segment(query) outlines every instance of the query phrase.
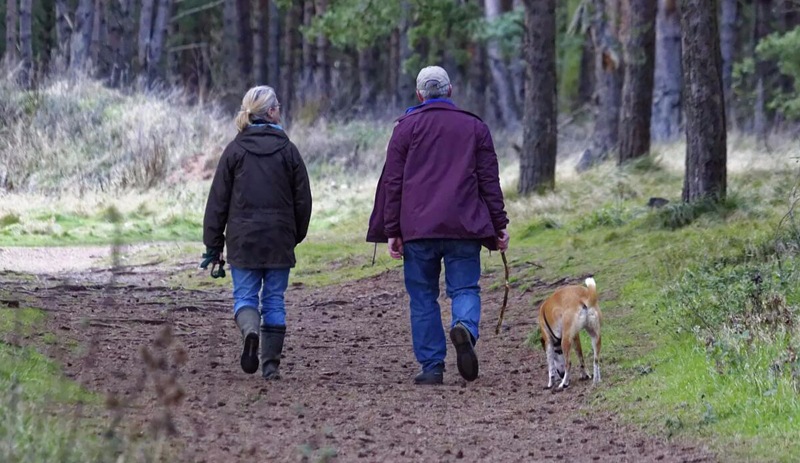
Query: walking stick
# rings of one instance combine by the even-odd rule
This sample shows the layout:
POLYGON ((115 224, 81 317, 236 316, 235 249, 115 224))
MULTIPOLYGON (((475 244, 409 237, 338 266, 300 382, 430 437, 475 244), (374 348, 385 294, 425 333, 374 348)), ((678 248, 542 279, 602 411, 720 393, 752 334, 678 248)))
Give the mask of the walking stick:
POLYGON ((504 251, 501 251, 501 255, 504 266, 505 281, 504 288, 504 293, 503 302, 500 313, 499 319, 495 331, 496 335, 499 334, 503 322, 504 314, 507 305, 509 292, 510 288, 509 279, 509 269, 507 259, 504 251))

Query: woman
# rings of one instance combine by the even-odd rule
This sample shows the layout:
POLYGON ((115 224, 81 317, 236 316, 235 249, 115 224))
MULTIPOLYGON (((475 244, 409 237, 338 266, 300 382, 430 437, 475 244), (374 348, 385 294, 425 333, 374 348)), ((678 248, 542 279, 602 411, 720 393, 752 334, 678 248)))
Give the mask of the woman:
MULTIPOLYGON (((290 269, 296 262, 294 249, 306 236, 310 219, 312 202, 307 171, 299 152, 281 127, 280 105, 274 90, 266 85, 250 88, 244 97, 236 121, 239 133, 223 152, 213 180, 205 211, 203 241, 207 248, 202 267, 206 268, 209 263, 223 267, 222 253, 225 245, 233 279, 234 317, 243 337, 241 368, 251 375, 258 370, 259 327, 260 325, 262 374, 265 379, 277 379, 286 328, 284 294, 287 288, 290 269)), ((224 276, 224 272, 212 272, 212 277, 224 276)))

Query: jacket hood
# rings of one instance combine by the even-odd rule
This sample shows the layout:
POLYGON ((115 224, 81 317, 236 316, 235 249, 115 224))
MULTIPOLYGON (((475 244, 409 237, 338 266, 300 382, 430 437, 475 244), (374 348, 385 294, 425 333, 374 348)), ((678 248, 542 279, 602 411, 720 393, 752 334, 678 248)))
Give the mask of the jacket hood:
POLYGON ((235 139, 236 143, 246 151, 258 155, 271 155, 284 149, 290 142, 288 137, 285 132, 276 128, 266 125, 262 126, 250 126, 238 134, 235 139))

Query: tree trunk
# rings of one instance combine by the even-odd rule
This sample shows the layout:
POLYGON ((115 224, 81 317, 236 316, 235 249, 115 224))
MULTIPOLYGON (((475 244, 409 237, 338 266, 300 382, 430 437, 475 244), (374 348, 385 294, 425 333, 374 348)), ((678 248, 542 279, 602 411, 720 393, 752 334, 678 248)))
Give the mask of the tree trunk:
POLYGON ((626 39, 625 54, 625 75, 623 89, 619 139, 619 164, 648 154, 650 150, 650 132, 653 98, 655 43, 655 31, 657 4, 655 0, 627 0, 629 9, 630 25, 626 39))
MULTIPOLYGON (((771 97, 770 86, 767 82, 769 77, 774 71, 772 64, 768 61, 756 58, 756 96, 754 112, 754 129, 758 140, 766 142, 767 136, 770 126, 770 118, 766 106, 771 97)), ((772 18, 772 0, 756 0, 755 42, 755 46, 764 38, 772 32, 771 22, 772 18)))
POLYGON ((41 45, 40 50, 39 66, 42 73, 51 74, 51 69, 53 54, 56 48, 55 19, 55 7, 52 2, 49 7, 45 8, 42 16, 41 45))
POLYGON ((282 91, 280 77, 281 49, 281 23, 282 25, 281 15, 276 2, 278 0, 269 0, 268 22, 269 28, 268 32, 267 55, 267 65, 268 85, 273 87, 281 99, 282 91))
POLYGON ((56 21, 56 40, 55 61, 56 63, 54 71, 62 71, 68 68, 70 52, 71 30, 68 4, 67 0, 55 0, 56 21))
POLYGON ((374 104, 375 95, 377 91, 375 73, 375 49, 372 46, 358 51, 358 76, 360 93, 359 94, 359 105, 362 111, 372 108, 374 104))
POLYGON ((556 67, 556 0, 525 0, 525 37, 526 79, 524 105, 523 138, 523 147, 520 160, 520 172, 519 193, 526 194, 554 189, 557 147, 557 90, 556 67))
POLYGON ((100 61, 102 33, 102 23, 104 22, 103 13, 103 0, 94 0, 93 13, 93 23, 92 34, 90 44, 90 51, 89 55, 97 76, 103 76, 103 67, 100 61))
POLYGON ((585 170, 600 161, 606 159, 611 151, 617 148, 620 106, 623 74, 623 60, 619 37, 618 19, 619 11, 619 0, 594 0, 594 9, 591 30, 595 52, 595 79, 597 103, 594 128, 591 146, 582 155, 577 166, 578 171, 585 170))
POLYGON ((238 24, 238 47, 239 51, 238 55, 239 63, 239 67, 241 74, 240 79, 245 87, 251 87, 253 80, 253 30, 250 23, 251 19, 251 0, 236 0, 238 24))
POLYGON ((78 8, 75 15, 75 26, 73 30, 70 48, 70 70, 87 71, 90 64, 90 50, 94 19, 93 8, 94 4, 92 0, 80 0, 78 8))
MULTIPOLYGON (((487 45, 488 60, 496 96, 495 103, 499 110, 499 114, 502 124, 507 125, 512 125, 517 123, 519 119, 519 115, 508 69, 502 55, 499 43, 495 40, 490 40, 487 45)), ((490 22, 494 20, 501 14, 502 6, 500 0, 485 0, 485 18, 490 22)))
POLYGON ((400 61, 400 68, 398 88, 398 95, 400 104, 403 105, 407 102, 411 102, 415 101, 415 75, 412 75, 406 68, 406 64, 412 56, 412 52, 408 38, 408 31, 412 21, 411 10, 411 5, 409 0, 401 0, 400 41, 399 45, 400 61))
POLYGON ((726 111, 726 119, 732 128, 736 126, 736 121, 734 109, 732 91, 733 67, 735 59, 735 55, 737 34, 736 25, 738 13, 738 0, 721 0, 721 5, 720 44, 722 60, 722 78, 726 111))
POLYGON ((720 200, 726 196, 726 130, 723 92, 721 74, 721 57, 715 3, 704 0, 681 0, 680 7, 682 34, 682 65, 683 63, 687 145, 685 178, 682 199, 687 202, 705 198, 720 200))
MULTIPOLYGON (((327 37, 321 35, 317 37, 316 46, 316 70, 314 79, 315 83, 314 87, 316 88, 319 97, 325 102, 330 101, 331 68, 329 60, 329 43, 327 37)), ((319 17, 326 12, 328 7, 328 0, 316 0, 316 13, 319 17)))
POLYGON ((21 68, 20 81, 24 88, 28 89, 32 88, 34 79, 33 72, 32 26, 32 0, 21 0, 19 11, 20 44, 21 54, 20 53, 22 67, 21 68))
POLYGON ((400 34, 399 29, 394 29, 391 34, 390 39, 388 64, 387 68, 388 74, 388 83, 387 88, 389 95, 389 101, 392 107, 396 107, 399 101, 398 94, 399 85, 400 55, 400 34))
POLYGON ((253 60, 255 83, 257 85, 265 85, 268 80, 267 67, 267 50, 269 23, 268 22, 269 0, 257 0, 257 6, 254 13, 253 42, 253 60))
POLYGON ((290 112, 294 109, 296 68, 297 57, 296 54, 298 46, 298 37, 296 32, 298 27, 301 14, 301 5, 295 1, 285 15, 285 27, 283 31, 284 46, 283 50, 281 74, 281 93, 278 98, 282 105, 282 114, 284 121, 288 124, 293 116, 290 112))
POLYGON ((223 74, 226 88, 225 106, 236 107, 235 103, 244 93, 239 91, 243 81, 241 69, 239 25, 239 19, 237 7, 238 0, 225 0, 223 4, 223 29, 222 50, 224 54, 223 63, 225 71, 223 74))
POLYGON ((584 37, 581 53, 580 69, 578 89, 578 100, 576 103, 576 109, 588 104, 592 103, 595 90, 595 65, 594 50, 591 35, 587 33, 584 37))
POLYGON ((656 43, 654 85, 652 111, 651 134, 654 141, 670 141, 676 139, 681 133, 682 112, 681 107, 682 103, 681 90, 682 84, 681 61, 681 38, 680 17, 677 5, 677 0, 659 0, 658 13, 656 21, 656 43))
POLYGON ((169 20, 171 16, 172 4, 172 0, 159 0, 157 12, 152 32, 152 38, 150 43, 147 72, 149 85, 153 85, 156 81, 165 77, 161 63, 162 53, 166 39, 169 20))
POLYGON ((18 0, 7 0, 6 9, 6 38, 5 56, 4 58, 6 66, 12 68, 16 66, 19 60, 18 35, 19 28, 18 27, 19 16, 18 7, 18 0))
POLYGON ((132 53, 132 48, 128 38, 133 34, 132 5, 132 0, 109 1, 108 17, 107 21, 108 27, 108 46, 111 53, 109 75, 109 81, 112 86, 120 86, 129 81, 132 53))
POLYGON ((152 36, 154 0, 142 0, 142 4, 140 12, 138 44, 138 59, 140 71, 146 71, 148 67, 148 62, 150 43, 152 36))
MULTIPOLYGON (((316 57, 314 53, 314 39, 305 35, 301 35, 302 47, 302 60, 301 83, 300 94, 304 103, 308 98, 305 96, 311 91, 314 74, 314 70, 316 63, 316 57)), ((305 0, 303 4, 303 26, 306 28, 310 27, 314 14, 314 0, 305 0)))

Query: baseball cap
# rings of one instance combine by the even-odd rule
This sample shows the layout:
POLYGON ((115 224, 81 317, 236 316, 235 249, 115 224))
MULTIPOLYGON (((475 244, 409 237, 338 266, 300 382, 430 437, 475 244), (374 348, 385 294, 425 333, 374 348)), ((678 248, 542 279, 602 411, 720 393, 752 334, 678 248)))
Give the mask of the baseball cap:
POLYGON ((442 68, 438 66, 429 66, 422 69, 417 76, 416 87, 419 90, 431 90, 435 88, 442 89, 450 85, 450 80, 446 71, 442 68))

